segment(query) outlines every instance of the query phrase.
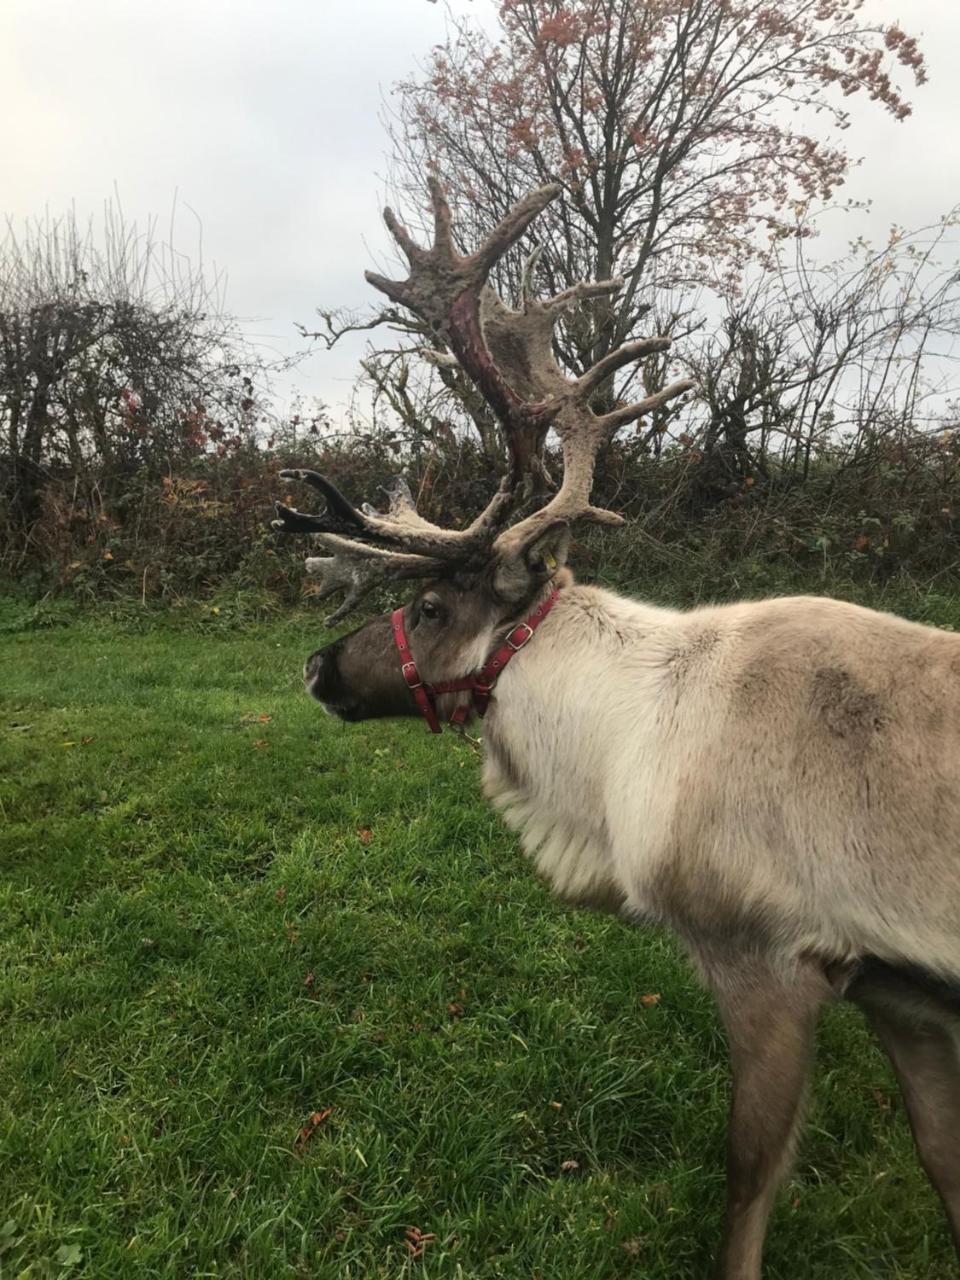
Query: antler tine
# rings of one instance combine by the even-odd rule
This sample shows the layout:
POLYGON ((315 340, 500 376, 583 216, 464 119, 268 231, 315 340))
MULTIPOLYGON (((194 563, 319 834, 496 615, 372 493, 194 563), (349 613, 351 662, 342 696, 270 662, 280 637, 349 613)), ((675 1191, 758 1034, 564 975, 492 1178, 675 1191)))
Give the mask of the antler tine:
POLYGON ((472 257, 484 273, 484 281, 495 264, 524 233, 536 216, 559 195, 562 188, 554 183, 535 189, 515 204, 501 220, 482 246, 472 257))
POLYGON ((307 558, 305 567, 308 574, 321 578, 322 584, 318 597, 322 600, 341 590, 345 591, 345 598, 337 609, 325 619, 326 626, 334 626, 341 621, 379 584, 390 581, 440 576, 450 568, 449 563, 421 556, 402 554, 374 547, 332 534, 321 534, 320 540, 323 547, 334 554, 328 556, 307 558))
POLYGON ((438 251, 446 251, 452 259, 455 251, 452 234, 452 218, 450 208, 441 184, 435 176, 431 175, 428 179, 428 184, 434 216, 434 248, 438 251))
MULTIPOLYGON (((327 509, 319 515, 303 513, 279 502, 275 504, 278 518, 272 524, 280 532, 344 535, 357 543, 381 547, 388 551, 405 551, 439 560, 464 560, 492 542, 494 530, 480 516, 465 530, 448 530, 429 522, 417 512, 407 484, 399 476, 385 487, 389 502, 388 513, 380 513, 365 503, 363 510, 354 507, 331 481, 317 472, 303 469, 287 469, 280 472, 281 478, 303 481, 324 495, 327 509)), ((491 504, 499 515, 505 514, 502 499, 497 495, 491 504)))

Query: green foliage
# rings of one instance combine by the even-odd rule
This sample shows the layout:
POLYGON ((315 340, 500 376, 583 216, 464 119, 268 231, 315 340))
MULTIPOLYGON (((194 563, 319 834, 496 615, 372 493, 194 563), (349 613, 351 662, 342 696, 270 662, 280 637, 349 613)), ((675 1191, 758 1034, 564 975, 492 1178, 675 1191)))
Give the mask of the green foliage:
MULTIPOLYGON (((258 623, 245 595, 230 603, 76 619, 13 599, 0 607, 0 1026, 0 1276, 301 1277, 347 1280, 420 1275, 438 1280, 597 1280, 619 1276, 700 1280, 717 1241, 727 1082, 725 1051, 711 1004, 668 938, 558 906, 532 874, 513 839, 479 798, 477 757, 456 737, 433 738, 416 722, 340 726, 301 693, 299 665, 323 634, 304 613, 258 623), (413 1258, 407 1229, 434 1235, 413 1258)), ((936 1199, 920 1173, 890 1074, 855 1014, 835 1009, 824 1023, 813 1117, 772 1223, 770 1280, 919 1280, 952 1273, 951 1251, 936 1199)), ((915 614, 955 625, 956 603, 916 597, 915 614)))
MULTIPOLYGON (((847 583, 876 588, 891 582, 947 592, 960 574, 960 436, 954 431, 937 433, 864 434, 853 451, 833 445, 814 458, 805 477, 781 466, 740 477, 717 489, 713 469, 691 441, 655 455, 627 441, 607 448, 598 473, 594 499, 628 515, 628 527, 612 532, 578 527, 578 562, 583 572, 635 590, 652 581, 660 591, 684 593, 684 583, 697 578, 708 595, 790 590, 819 591, 847 583)), ((353 501, 375 500, 386 477, 403 470, 427 519, 454 526, 482 507, 498 483, 494 465, 468 440, 449 440, 422 454, 395 453, 391 437, 371 432, 332 442, 313 437, 248 446, 226 458, 199 454, 178 473, 147 484, 137 476, 127 497, 94 513, 72 503, 65 488, 51 487, 44 499, 47 514, 23 547, 10 546, 0 565, 31 597, 68 596, 84 604, 164 604, 244 602, 233 609, 261 616, 309 597, 317 588, 302 575, 307 539, 281 539, 268 527, 277 497, 297 506, 311 499, 277 474, 284 466, 311 466, 330 475, 353 501)))

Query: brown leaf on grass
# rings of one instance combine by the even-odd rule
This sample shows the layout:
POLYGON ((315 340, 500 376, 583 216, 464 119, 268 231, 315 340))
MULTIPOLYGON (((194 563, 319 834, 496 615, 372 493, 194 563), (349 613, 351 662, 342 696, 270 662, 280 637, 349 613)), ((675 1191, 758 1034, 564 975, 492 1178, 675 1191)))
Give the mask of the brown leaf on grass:
POLYGON ((404 1242, 413 1260, 422 1258, 427 1245, 436 1239, 435 1233, 426 1233, 415 1227, 406 1228, 404 1242))
POLYGON ((287 889, 282 886, 276 890, 275 897, 276 901, 282 902, 286 899, 287 893, 287 889))
POLYGON ((567 1159, 562 1162, 560 1166, 561 1172, 574 1172, 580 1169, 579 1161, 572 1159, 567 1159))
POLYGON ((624 1241, 621 1246, 623 1250, 631 1256, 635 1256, 639 1255, 645 1242, 645 1237, 641 1235, 624 1241))
POLYGON ((316 1131, 332 1113, 333 1107, 326 1107, 319 1111, 314 1111, 308 1116, 307 1123, 301 1127, 294 1144, 294 1151, 300 1153, 316 1131))
POLYGON ((85 736, 81 738, 80 743, 81 746, 85 746, 90 744, 95 740, 93 736, 85 736))
POLYGON ((373 833, 371 829, 367 827, 362 827, 357 830, 357 834, 362 844, 369 845, 373 838, 373 833))
POLYGON ((305 975, 304 984, 308 991, 312 991, 314 987, 316 979, 315 972, 311 970, 305 975))
POLYGON ((271 714, 248 712, 243 715, 240 719, 240 724, 266 723, 270 722, 272 718, 271 714))
POLYGON ((463 1016, 465 1010, 463 1005, 456 1001, 450 1001, 447 1006, 447 1013, 453 1018, 458 1018, 463 1016))
POLYGON ((660 993, 650 993, 640 996, 640 1002, 642 1006, 647 1007, 655 1005, 660 1002, 660 993))
POLYGON ((256 749, 262 749, 268 747, 268 741, 265 739, 258 739, 253 742, 253 747, 256 749))

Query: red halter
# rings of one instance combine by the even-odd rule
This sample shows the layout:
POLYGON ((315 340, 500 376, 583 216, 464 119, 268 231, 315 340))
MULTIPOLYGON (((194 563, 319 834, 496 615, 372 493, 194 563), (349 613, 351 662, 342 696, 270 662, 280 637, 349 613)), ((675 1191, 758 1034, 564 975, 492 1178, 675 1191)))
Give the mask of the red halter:
MULTIPOLYGON (((392 630, 401 665, 401 673, 432 733, 441 733, 441 728, 435 710, 434 699, 438 694, 470 690, 473 706, 480 718, 485 715, 497 680, 510 659, 527 644, 558 598, 559 590, 555 589, 525 621, 516 625, 477 673, 460 680, 431 684, 425 683, 421 678, 406 637, 404 626, 404 607, 397 608, 392 615, 392 630)), ((461 729, 469 713, 469 705, 464 705, 456 709, 450 718, 450 725, 461 729)))

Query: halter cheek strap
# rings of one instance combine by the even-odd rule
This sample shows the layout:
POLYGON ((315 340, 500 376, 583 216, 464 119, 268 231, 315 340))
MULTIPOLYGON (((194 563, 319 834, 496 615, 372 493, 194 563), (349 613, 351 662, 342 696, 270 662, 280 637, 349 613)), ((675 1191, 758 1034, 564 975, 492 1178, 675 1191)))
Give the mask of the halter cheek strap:
POLYGON ((392 632, 400 660, 402 676, 427 723, 431 732, 439 734, 441 730, 430 694, 421 678, 409 647, 404 627, 404 606, 395 609, 392 615, 392 632))
MULTIPOLYGON (((525 621, 518 624, 508 633, 503 642, 490 656, 477 673, 460 680, 430 684, 423 681, 409 647, 404 626, 404 608, 400 607, 393 611, 391 622, 393 635, 400 661, 403 678, 431 732, 441 733, 434 700, 438 694, 470 690, 473 708, 481 718, 485 715, 497 680, 507 664, 531 639, 536 629, 551 610, 559 595, 559 590, 555 589, 525 621)), ((465 704, 453 712, 448 723, 453 727, 462 728, 471 708, 465 704)))

